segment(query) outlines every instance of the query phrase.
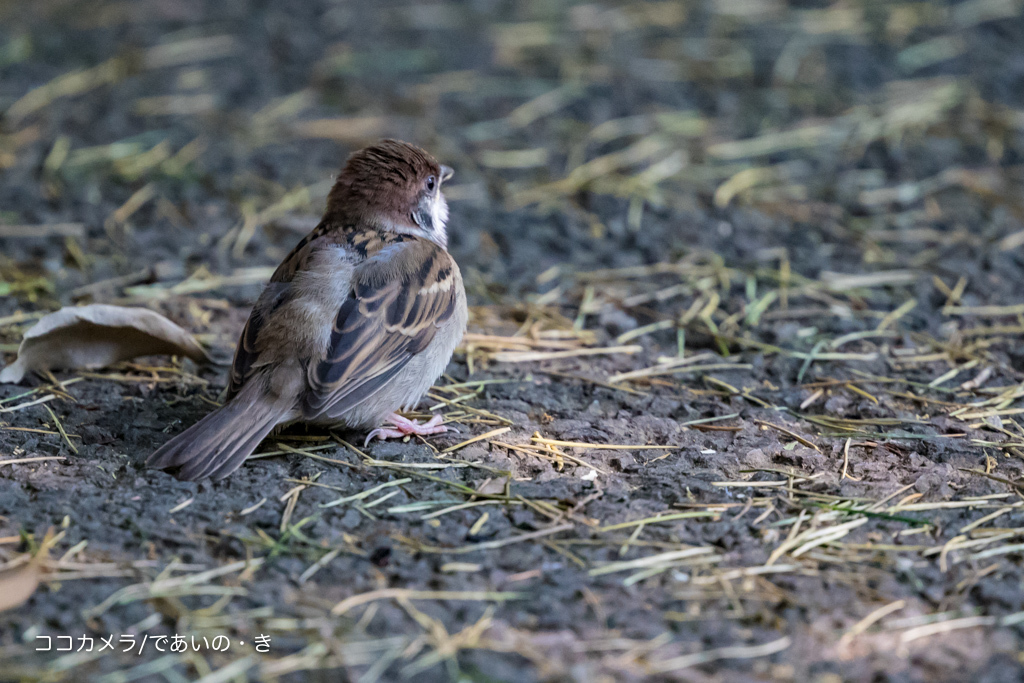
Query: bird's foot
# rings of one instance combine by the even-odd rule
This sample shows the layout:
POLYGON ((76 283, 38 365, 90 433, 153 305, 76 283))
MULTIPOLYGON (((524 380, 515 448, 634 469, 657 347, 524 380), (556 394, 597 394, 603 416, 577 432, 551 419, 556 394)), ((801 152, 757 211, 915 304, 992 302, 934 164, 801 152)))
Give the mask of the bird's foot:
POLYGON ((363 443, 365 448, 375 437, 383 440, 391 438, 399 438, 411 435, 428 435, 448 432, 448 428, 440 423, 444 420, 441 415, 436 415, 428 421, 421 424, 403 417, 394 412, 385 419, 394 425, 394 428, 381 427, 370 432, 363 443))

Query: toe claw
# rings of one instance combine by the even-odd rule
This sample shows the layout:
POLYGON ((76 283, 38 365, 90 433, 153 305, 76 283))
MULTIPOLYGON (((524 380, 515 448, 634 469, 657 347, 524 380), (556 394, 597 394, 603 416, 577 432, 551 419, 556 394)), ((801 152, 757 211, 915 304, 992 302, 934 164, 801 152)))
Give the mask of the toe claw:
POLYGON ((447 432, 448 428, 442 424, 443 420, 443 415, 435 415, 428 421, 422 424, 395 414, 388 417, 387 421, 395 425, 395 429, 383 427, 375 429, 368 434, 364 443, 365 448, 374 438, 387 439, 415 435, 423 436, 447 432))
POLYGON ((385 440, 391 438, 398 438, 405 435, 403 432, 397 429, 390 429, 382 427, 371 431, 367 436, 364 442, 364 448, 368 446, 371 441, 376 438, 381 440, 385 440))

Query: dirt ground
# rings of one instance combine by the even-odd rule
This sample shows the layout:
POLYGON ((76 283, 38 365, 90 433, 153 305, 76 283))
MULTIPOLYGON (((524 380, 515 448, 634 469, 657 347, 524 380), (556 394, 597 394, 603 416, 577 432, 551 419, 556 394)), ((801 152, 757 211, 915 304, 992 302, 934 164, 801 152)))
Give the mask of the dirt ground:
POLYGON ((42 313, 79 302, 150 306, 196 333, 221 358, 227 357, 263 281, 316 217, 346 152, 384 135, 410 139, 453 167, 451 243, 473 305, 469 336, 420 412, 442 412, 457 433, 359 448, 361 435, 296 428, 266 441, 253 459, 223 483, 184 483, 142 464, 153 450, 211 409, 227 371, 162 357, 0 386, 0 582, 31 560, 42 582, 25 604, 0 614, 0 679, 27 681, 726 681, 1018 681, 1024 679, 1024 427, 1024 257, 1024 20, 1016 0, 919 3, 742 1, 573 4, 565 2, 407 2, 0 1, 0 350, 10 363, 23 333, 42 313), (175 634, 190 639, 184 652, 169 649, 175 634))

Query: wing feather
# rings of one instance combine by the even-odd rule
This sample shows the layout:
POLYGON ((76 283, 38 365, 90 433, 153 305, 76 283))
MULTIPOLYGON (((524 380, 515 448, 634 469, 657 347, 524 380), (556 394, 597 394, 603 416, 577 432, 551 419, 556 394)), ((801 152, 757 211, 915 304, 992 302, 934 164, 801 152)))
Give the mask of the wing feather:
POLYGON ((416 355, 428 347, 440 326, 454 315, 457 308, 453 261, 447 252, 430 241, 411 236, 366 229, 342 229, 323 222, 299 242, 274 273, 250 314, 238 343, 230 375, 227 397, 233 397, 260 367, 259 336, 270 314, 293 296, 291 284, 296 274, 304 270, 318 249, 344 244, 357 262, 348 299, 340 306, 331 328, 327 350, 322 358, 305 359, 307 390, 301 404, 305 419, 337 418, 381 389, 416 355))
POLYGON ((237 394, 241 387, 252 375, 258 366, 259 353, 257 341, 265 320, 281 305, 287 300, 291 292, 290 284, 297 273, 304 268, 312 254, 325 243, 333 241, 330 236, 334 227, 330 223, 321 222, 318 226, 303 238, 286 257, 272 275, 267 286, 261 294, 245 324, 236 349, 230 372, 226 398, 230 398, 237 394))
POLYGON ((321 361, 309 364, 307 371, 308 392, 302 404, 305 419, 338 418, 381 388, 432 341, 440 326, 452 317, 456 309, 456 295, 451 258, 445 250, 423 239, 406 237, 395 245, 386 263, 372 257, 356 268, 352 294, 339 311, 334 323, 327 352, 321 361))

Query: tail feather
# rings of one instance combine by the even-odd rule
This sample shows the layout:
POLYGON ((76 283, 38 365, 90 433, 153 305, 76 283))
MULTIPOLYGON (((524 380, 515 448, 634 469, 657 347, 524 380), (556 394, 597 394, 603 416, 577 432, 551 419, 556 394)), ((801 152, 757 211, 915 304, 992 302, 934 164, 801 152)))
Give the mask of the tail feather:
POLYGON ((178 468, 175 476, 183 480, 197 480, 209 477, 214 480, 223 479, 237 469, 288 412, 287 408, 273 403, 265 396, 248 397, 243 392, 165 444, 150 456, 146 463, 151 467, 162 469, 178 468))
POLYGON ((188 480, 196 480, 207 478, 217 481, 226 477, 239 468, 274 427, 277 423, 272 423, 265 428, 254 431, 228 444, 213 457, 206 460, 197 471, 189 473, 188 480))

